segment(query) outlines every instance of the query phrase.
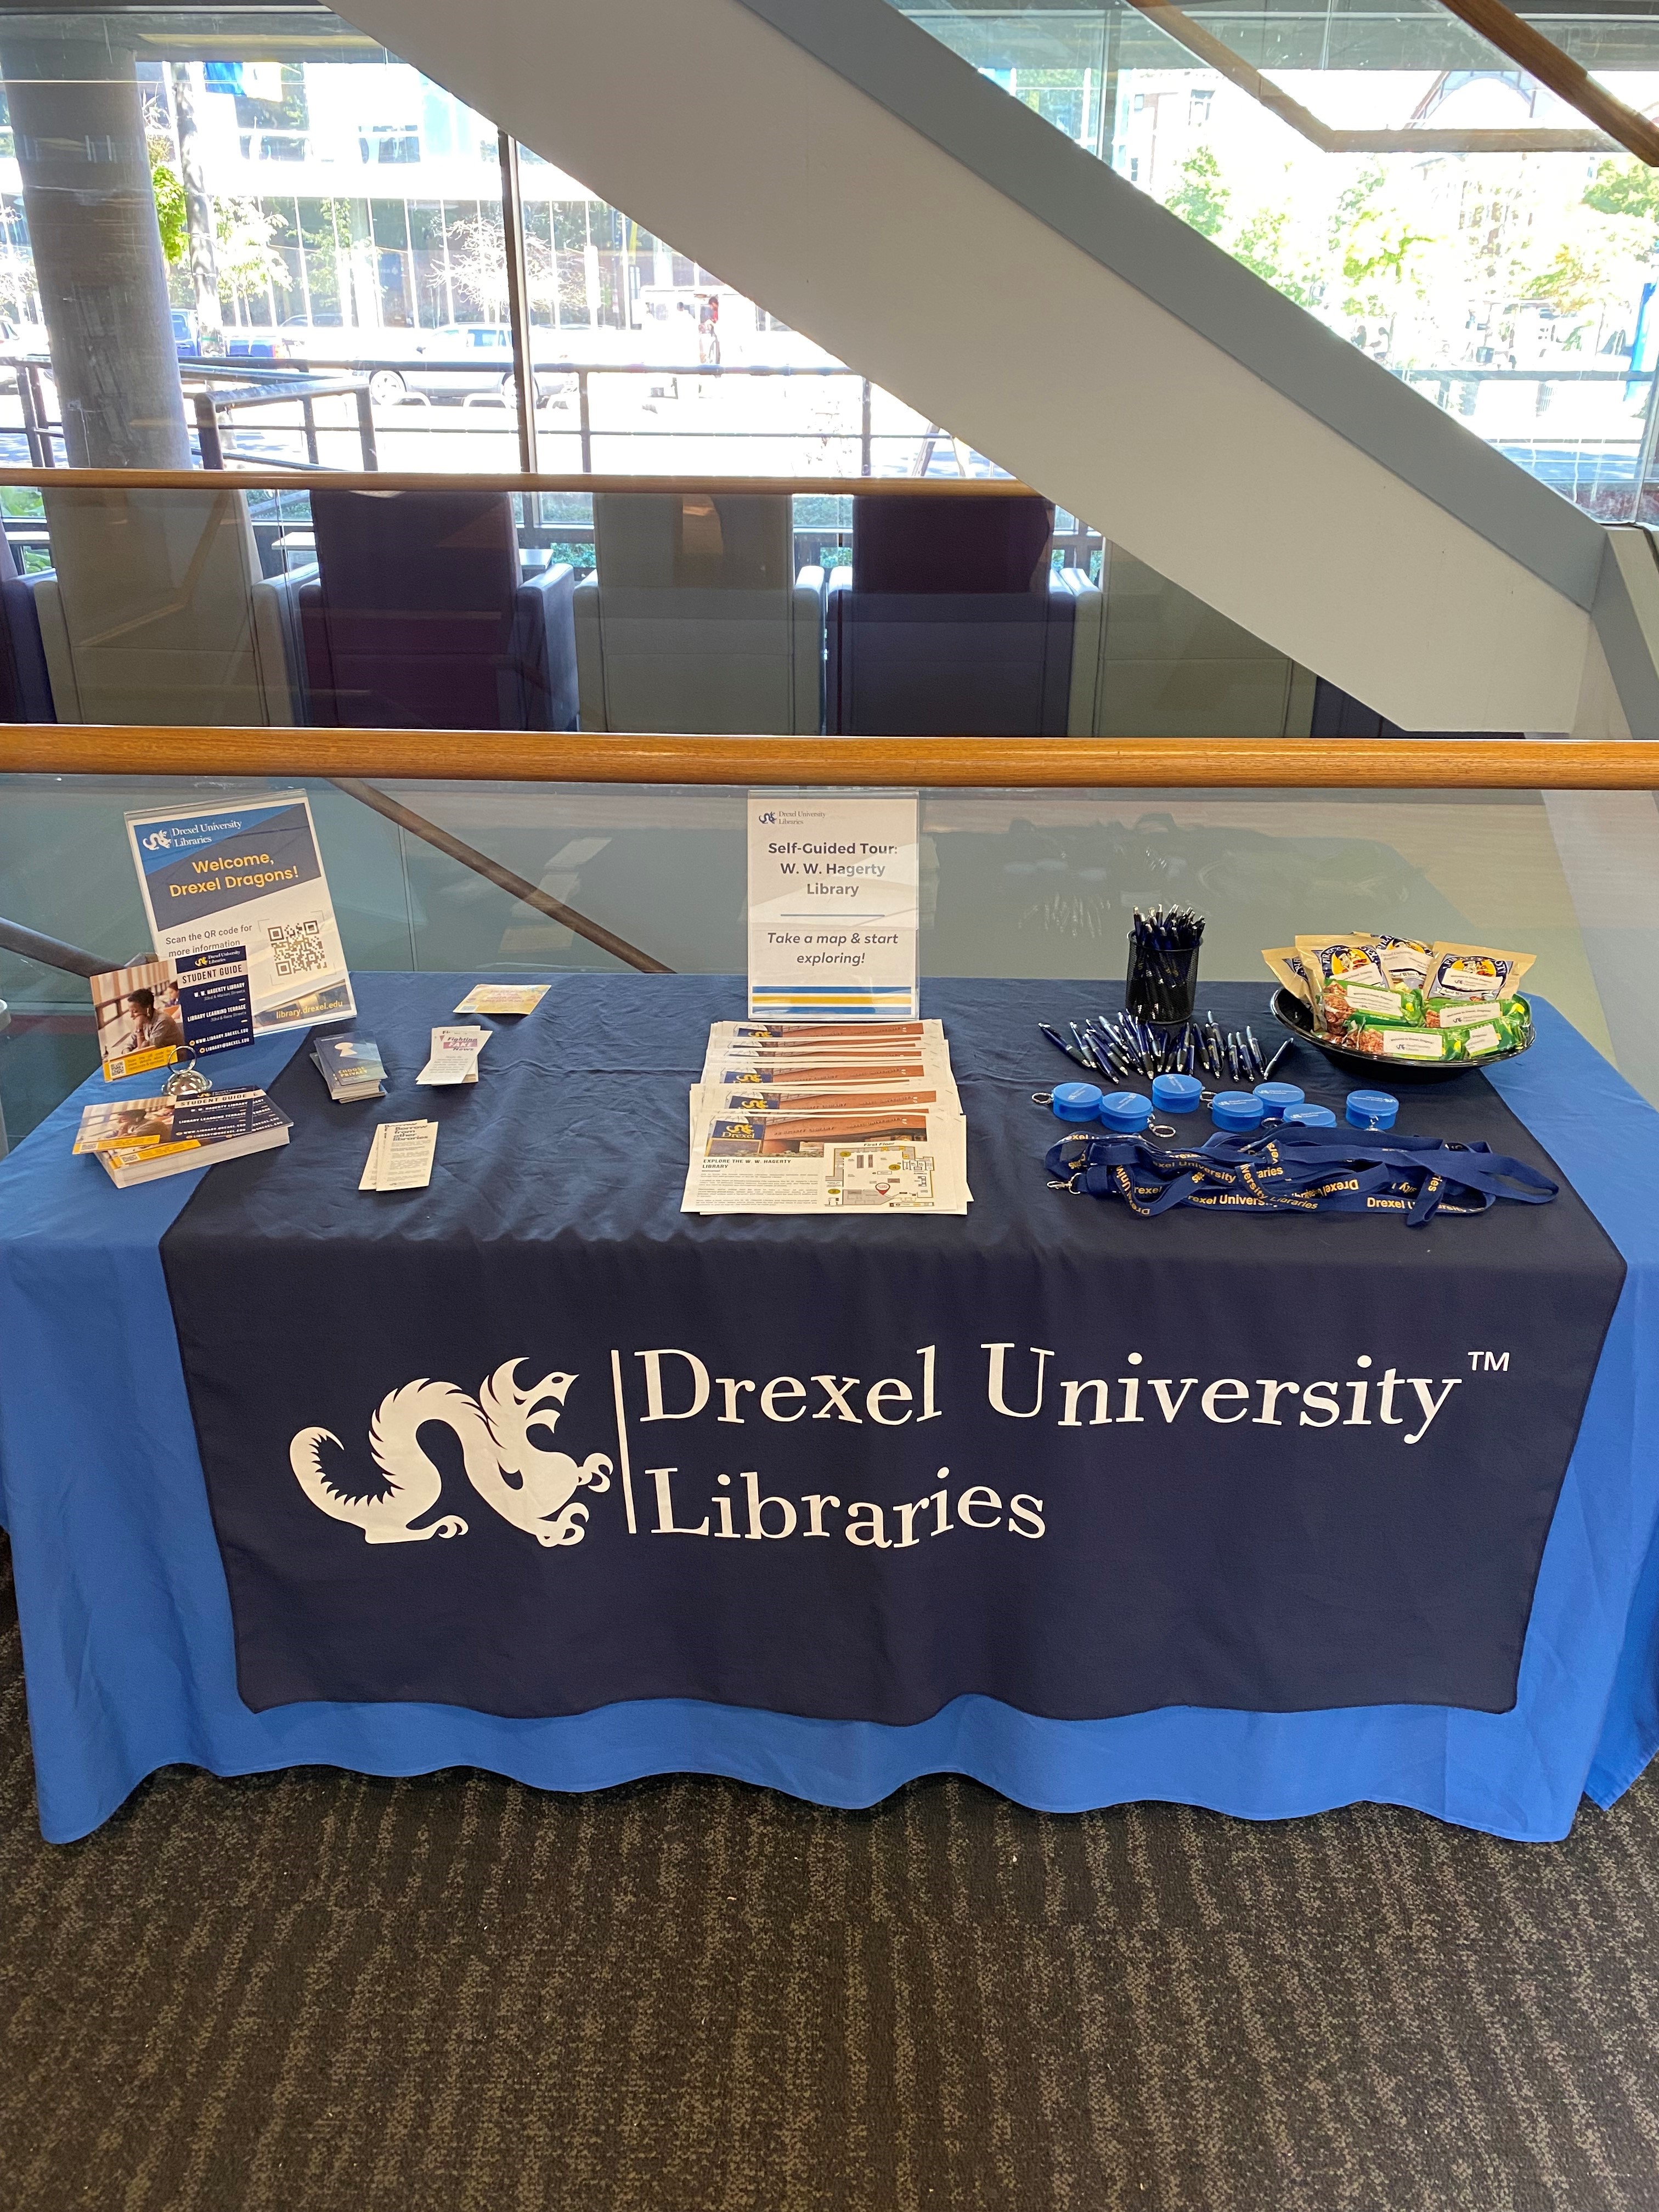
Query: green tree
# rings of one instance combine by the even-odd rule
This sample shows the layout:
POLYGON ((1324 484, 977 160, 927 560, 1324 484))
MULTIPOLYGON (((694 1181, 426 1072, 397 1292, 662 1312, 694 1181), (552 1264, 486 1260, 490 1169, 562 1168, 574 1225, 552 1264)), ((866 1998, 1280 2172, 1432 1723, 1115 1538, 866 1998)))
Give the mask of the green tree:
POLYGON ((1224 225, 1231 195, 1230 189, 1222 180, 1219 164, 1211 148, 1200 145, 1188 158, 1179 173, 1179 180, 1164 201, 1165 206, 1189 226, 1208 238, 1214 238, 1224 225))
POLYGON ((1634 158, 1623 160, 1611 159, 1601 163, 1583 196, 1583 204, 1602 214, 1635 216, 1659 228, 1659 173, 1634 158))
POLYGON ((1297 254, 1286 238, 1291 227, 1291 210, 1260 207, 1242 223, 1231 249, 1237 259, 1301 307, 1312 310, 1320 305, 1324 288, 1318 273, 1304 254, 1297 254))
POLYGON ((152 185, 164 258, 170 268, 188 259, 189 242, 187 203, 183 182, 173 163, 173 146, 171 135, 156 128, 146 132, 152 185))

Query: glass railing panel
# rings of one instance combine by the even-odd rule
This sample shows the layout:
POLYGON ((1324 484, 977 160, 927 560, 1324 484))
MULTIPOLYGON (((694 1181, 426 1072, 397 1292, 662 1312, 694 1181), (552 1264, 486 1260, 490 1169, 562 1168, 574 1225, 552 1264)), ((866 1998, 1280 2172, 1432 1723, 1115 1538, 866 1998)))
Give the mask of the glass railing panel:
MULTIPOLYGON (((1553 1003, 1648 1097, 1658 1103, 1659 809, 1651 793, 1146 790, 927 791, 921 795, 921 974, 1030 978, 1034 1073, 1063 1073, 1034 1024, 1068 1022, 1115 1002, 1132 913, 1164 901, 1192 905, 1206 917, 1200 986, 1248 982, 1260 992, 1260 1034, 1275 1034, 1261 951, 1314 930, 1358 929, 1534 953, 1528 988, 1553 1003)), ((621 969, 634 953, 684 973, 738 974, 744 962, 744 793, 728 787, 383 781, 381 787, 416 821, 489 860, 573 915, 574 928, 325 781, 306 780, 349 961, 356 968, 520 975, 621 969), (611 931, 627 950, 600 951, 580 925, 611 931)), ((0 917, 117 960, 143 946, 122 816, 137 805, 216 803, 278 787, 264 780, 64 779, 36 775, 0 781, 0 917)), ((0 1039, 0 1101, 15 1141, 93 1066, 89 1000, 82 978, 0 951, 0 990, 12 1018, 0 1039)))
POLYGON ((522 493, 461 479, 398 486, 374 473, 295 484, 276 471, 187 471, 171 487, 53 471, 41 485, 0 485, 12 579, 0 578, 0 719, 147 725, 704 731, 887 735, 1307 734, 1312 682, 1290 661, 1022 487, 957 477, 897 488, 874 476, 581 489, 582 478, 522 493))

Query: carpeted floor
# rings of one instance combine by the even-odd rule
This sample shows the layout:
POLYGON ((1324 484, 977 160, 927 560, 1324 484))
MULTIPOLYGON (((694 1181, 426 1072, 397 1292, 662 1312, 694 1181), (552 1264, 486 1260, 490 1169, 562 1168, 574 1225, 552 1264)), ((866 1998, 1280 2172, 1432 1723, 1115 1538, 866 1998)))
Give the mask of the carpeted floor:
POLYGON ((1263 1827, 1161 1805, 1067 1819, 1032 1814, 953 1778, 920 1783, 868 1814, 840 1814, 723 1782, 677 1778, 565 1799, 469 1771, 391 1784, 308 1769, 256 1787, 171 1769, 82 1844, 47 1848, 35 1829, 15 1624, 6 1582, 0 1645, 0 2202, 8 2212, 1534 2212, 1659 2208, 1659 1785, 1644 1783, 1610 1815, 1587 1808, 1566 1845, 1511 1846, 1381 1808, 1263 1827))

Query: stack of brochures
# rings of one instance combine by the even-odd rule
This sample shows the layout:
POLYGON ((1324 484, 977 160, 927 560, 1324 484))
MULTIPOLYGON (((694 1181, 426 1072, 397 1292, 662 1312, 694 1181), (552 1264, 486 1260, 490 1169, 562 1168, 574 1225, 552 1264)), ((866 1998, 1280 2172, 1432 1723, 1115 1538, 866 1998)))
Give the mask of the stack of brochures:
POLYGON ((970 1200, 966 1177, 965 1125, 941 1024, 930 1022, 784 1025, 730 1021, 712 1025, 701 1082, 692 1090, 690 1163, 682 1210, 706 1214, 915 1212, 964 1214, 970 1200))
POLYGON ((291 1121, 259 1089, 245 1089, 176 1100, 164 1096, 84 1108, 73 1152, 95 1154, 118 1187, 124 1188, 287 1145, 291 1121))
POLYGON ((439 1126, 435 1121, 423 1121, 383 1124, 377 1127, 358 1189, 384 1193, 428 1188, 434 1156, 439 1126))
POLYGON ((371 1041, 354 1038, 325 1038, 316 1041, 311 1056, 326 1082, 333 1103, 345 1103, 384 1096, 386 1073, 377 1045, 371 1041))
POLYGON ((429 1058, 415 1079, 418 1085, 440 1086, 477 1082, 477 1060, 493 1033, 478 1024, 436 1025, 430 1031, 429 1058))

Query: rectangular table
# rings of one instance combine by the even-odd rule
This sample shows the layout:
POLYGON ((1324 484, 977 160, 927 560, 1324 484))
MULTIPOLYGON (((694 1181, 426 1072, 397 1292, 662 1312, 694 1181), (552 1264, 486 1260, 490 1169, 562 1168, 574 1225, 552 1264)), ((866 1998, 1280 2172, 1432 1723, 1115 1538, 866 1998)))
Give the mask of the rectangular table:
MULTIPOLYGON (((14 1541, 45 1828, 84 1834, 153 1766, 182 1759, 229 1773, 318 1760, 389 1772, 477 1763, 565 1789, 686 1768, 732 1773, 836 1803, 867 1803, 915 1774, 951 1767, 1054 1810, 1156 1795, 1269 1818, 1371 1796, 1525 1838, 1564 1833, 1583 1789, 1609 1802, 1659 1742, 1653 1685, 1659 1482, 1637 1435, 1652 1357, 1638 1347, 1659 1216, 1639 1177, 1655 1117, 1547 1006, 1534 1052, 1493 1076, 1516 1126, 1474 1080, 1408 1095, 1401 1125, 1473 1135, 1486 1116, 1560 1163, 1578 1196, 1411 1232, 1395 1221, 1131 1217, 1044 1190, 1040 1155, 1059 1129, 1029 1092, 1069 1072, 1033 1023, 1079 1010, 1079 985, 938 984, 969 1118, 973 1212, 963 1221, 699 1221, 678 1214, 686 1095, 708 1018, 740 1009, 730 981, 563 977, 527 1024, 499 1023, 478 1088, 443 1098, 411 1088, 428 1024, 447 1017, 469 978, 368 976, 359 1029, 386 1050, 394 1097, 383 1106, 336 1109, 289 1039, 222 1060, 222 1079, 266 1081, 297 1116, 289 1151, 123 1194, 66 1150, 75 1099, 0 1170, 0 1466, 14 1541), (374 1486, 369 1424, 405 1474, 411 1445, 442 1481, 409 1522, 465 1522, 465 1534, 377 1544, 307 1495, 292 1453, 357 1494, 374 1486), (374 1119, 431 1110, 444 1124, 431 1195, 360 1196, 354 1188, 374 1119), (391 1437, 415 1384, 448 1386, 447 1413, 391 1437), (544 1377, 559 1430, 524 1428, 544 1377)), ((1299 1048, 1294 1079, 1340 1097, 1323 1060, 1299 1048)))

